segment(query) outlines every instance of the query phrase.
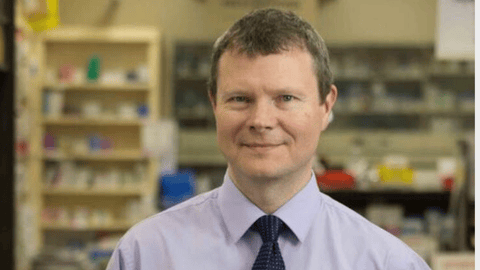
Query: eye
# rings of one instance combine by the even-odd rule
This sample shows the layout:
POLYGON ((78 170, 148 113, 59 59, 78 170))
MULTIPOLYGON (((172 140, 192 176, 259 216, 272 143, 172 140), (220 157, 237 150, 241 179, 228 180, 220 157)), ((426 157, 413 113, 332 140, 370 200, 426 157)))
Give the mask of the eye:
POLYGON ((286 102, 291 101, 295 98, 291 95, 282 95, 281 97, 282 101, 286 102))
POLYGON ((238 102, 241 103, 246 102, 248 101, 247 97, 243 96, 235 96, 237 97, 233 97, 232 99, 234 102, 238 102))

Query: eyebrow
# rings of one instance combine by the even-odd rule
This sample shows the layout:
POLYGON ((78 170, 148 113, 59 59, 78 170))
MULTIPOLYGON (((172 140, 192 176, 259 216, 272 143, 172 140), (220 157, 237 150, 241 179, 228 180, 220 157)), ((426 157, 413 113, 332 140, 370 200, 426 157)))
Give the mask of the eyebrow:
POLYGON ((218 96, 221 97, 229 97, 239 95, 248 95, 251 91, 239 89, 234 89, 236 90, 227 91, 229 90, 223 91, 220 95, 217 91, 218 96))

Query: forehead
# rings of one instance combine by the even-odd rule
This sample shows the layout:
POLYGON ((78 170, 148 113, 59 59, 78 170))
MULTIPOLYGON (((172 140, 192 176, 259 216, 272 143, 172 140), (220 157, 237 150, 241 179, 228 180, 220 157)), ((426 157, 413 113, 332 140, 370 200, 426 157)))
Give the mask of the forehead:
MULTIPOLYGON (((222 70, 226 70, 236 68, 246 67, 250 68, 257 65, 270 66, 278 66, 278 68, 291 68, 284 64, 295 64, 311 71, 315 74, 315 67, 313 58, 308 51, 298 47, 294 47, 287 50, 283 50, 276 53, 263 54, 259 53, 254 54, 235 49, 230 49, 224 52, 219 59, 218 64, 218 75, 222 74, 222 70)), ((227 73, 223 72, 223 75, 230 75, 227 73)))
POLYGON ((251 55, 235 50, 229 50, 224 53, 219 60, 217 84, 219 90, 233 84, 238 88, 238 84, 244 85, 252 82, 256 86, 262 85, 272 87, 284 87, 289 85, 293 87, 305 87, 306 83, 309 87, 313 85, 316 89, 317 81, 313 58, 308 51, 298 48, 292 48, 292 49, 273 54, 261 55, 251 55))

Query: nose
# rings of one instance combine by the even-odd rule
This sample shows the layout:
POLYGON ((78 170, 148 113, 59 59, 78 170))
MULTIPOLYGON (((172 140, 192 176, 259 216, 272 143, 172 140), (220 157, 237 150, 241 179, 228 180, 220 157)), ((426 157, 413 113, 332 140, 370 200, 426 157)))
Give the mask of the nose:
POLYGON ((273 129, 276 123, 275 109, 275 105, 267 100, 257 100, 251 107, 250 115, 249 116, 247 125, 249 126, 250 130, 261 132, 273 129))

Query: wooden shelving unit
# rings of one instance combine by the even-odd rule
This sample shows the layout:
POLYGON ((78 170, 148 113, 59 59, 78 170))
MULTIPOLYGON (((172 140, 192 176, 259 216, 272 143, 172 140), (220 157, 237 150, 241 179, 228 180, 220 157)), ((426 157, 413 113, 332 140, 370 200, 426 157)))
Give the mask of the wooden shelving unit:
POLYGON ((59 231, 82 232, 88 232, 101 231, 106 232, 104 231, 111 232, 123 232, 129 229, 134 224, 130 223, 115 222, 115 225, 93 226, 93 225, 77 227, 69 225, 56 224, 52 224, 46 223, 42 224, 42 230, 45 231, 59 231))
POLYGON ((148 158, 142 151, 138 150, 111 150, 113 151, 97 152, 81 153, 65 154, 52 151, 45 151, 42 157, 44 160, 49 161, 73 160, 88 161, 138 161, 147 160, 148 158))
MULTIPOLYGON (((42 249, 49 232, 61 231, 66 232, 86 232, 105 231, 115 233, 123 233, 136 222, 126 215, 126 209, 133 201, 154 211, 155 207, 153 198, 157 195, 157 171, 158 157, 147 156, 142 149, 142 128, 145 123, 156 121, 160 111, 160 45, 161 37, 158 29, 146 27, 109 27, 105 28, 85 27, 62 27, 46 33, 35 48, 39 66, 39 74, 33 83, 36 89, 32 98, 32 108, 35 113, 32 126, 31 176, 30 184, 32 191, 36 215, 38 251, 42 249), (59 223, 47 216, 44 211, 63 207, 72 217, 77 208, 88 209, 90 215, 96 211, 108 211, 114 222, 77 227, 68 222, 59 223), (76 71, 87 71, 88 62, 93 54, 100 58, 100 76, 96 82, 90 82, 83 78, 68 82, 53 77, 65 65, 74 66, 76 71), (59 185, 47 184, 48 174, 56 170, 60 172, 62 164, 69 164, 75 171, 73 178, 77 181, 80 170, 87 170, 92 174, 86 187, 80 189, 68 183, 59 185), (63 95, 64 101, 64 110, 54 115, 50 115, 46 101, 46 92, 63 95), (136 111, 134 117, 122 117, 117 109, 120 105, 127 103, 148 109, 141 114, 136 111), (102 105, 102 111, 94 117, 88 116, 81 109, 84 103, 93 100, 102 105), (89 181, 99 181, 109 176, 104 175, 106 171, 115 171, 117 184, 114 189, 110 186, 94 185, 89 181), (97 134, 111 143, 106 148, 92 149, 90 134, 97 134), (109 72, 125 74, 124 79, 103 81, 102 76, 109 72), (55 149, 45 149, 44 144, 46 133, 55 138, 55 149), (126 184, 122 184, 125 170, 132 175, 130 178, 142 177, 126 184), (84 143, 83 152, 72 146, 73 141, 84 143), (138 77, 128 79, 126 73, 138 72, 138 77), (65 107, 73 107, 77 109, 76 113, 66 112, 65 107), (140 77, 140 69, 148 74, 140 77), (148 202, 152 205, 142 205, 148 202), (67 145, 61 141, 68 141, 67 145)), ((143 214, 152 214, 146 210, 143 214)))
POLYGON ((54 91, 149 91, 149 85, 145 84, 132 84, 134 83, 127 84, 123 84, 91 83, 70 83, 66 84, 49 84, 44 87, 48 88, 54 91))
POLYGON ((97 196, 110 197, 108 196, 131 197, 140 196, 144 193, 139 187, 135 187, 132 189, 127 189, 125 188, 109 190, 110 189, 104 189, 94 188, 90 189, 68 188, 44 188, 43 194, 47 196, 66 196, 64 197, 73 196, 95 197, 97 196))
POLYGON ((122 119, 98 118, 85 118, 72 116, 70 117, 54 118, 50 117, 44 118, 42 122, 44 125, 55 126, 138 126, 142 125, 142 121, 137 119, 135 120, 122 119))
POLYGON ((474 61, 436 61, 433 55, 433 46, 370 46, 366 45, 350 46, 330 44, 329 49, 332 68, 339 93, 337 103, 333 109, 336 117, 329 129, 343 132, 359 130, 389 130, 396 129, 409 132, 411 131, 441 133, 437 128, 442 125, 446 126, 452 124, 456 125, 456 133, 463 133, 472 129, 474 113, 473 106, 474 74, 474 61), (468 107, 463 106, 465 100, 469 103, 468 107))

